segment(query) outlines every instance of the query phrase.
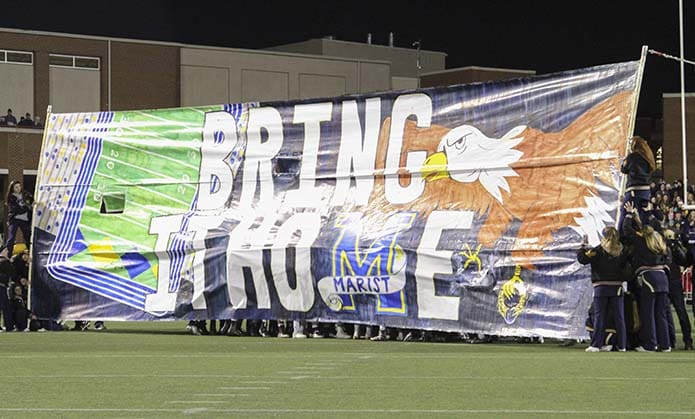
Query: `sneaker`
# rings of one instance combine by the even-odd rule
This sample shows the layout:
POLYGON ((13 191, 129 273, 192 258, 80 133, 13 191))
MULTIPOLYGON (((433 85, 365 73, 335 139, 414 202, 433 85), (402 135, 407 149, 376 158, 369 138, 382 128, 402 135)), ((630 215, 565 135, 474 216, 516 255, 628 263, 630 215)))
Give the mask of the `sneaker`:
POLYGON ((46 329, 42 327, 43 328, 40 328, 36 331, 41 332, 45 332, 48 330, 46 329))
POLYGON ((278 333, 277 337, 280 338, 288 338, 291 336, 283 331, 282 331, 278 333))
POLYGON ((312 335, 313 338, 322 338, 326 337, 318 330, 315 330, 312 335))
POLYGON ((192 334, 196 336, 200 336, 201 334, 200 330, 199 329, 196 325, 191 325, 187 326, 187 328, 192 334))
POLYGON ((102 321, 98 321, 96 322, 95 323, 95 330, 100 331, 107 329, 102 321))
POLYGON ((301 332, 296 332, 291 336, 294 338, 303 339, 307 338, 307 335, 301 332))
MULTIPOLYGON (((342 326, 340 327, 336 327, 336 336, 334 336, 338 339, 351 339, 351 336, 347 333, 344 330, 342 326)), ((358 327, 356 326, 355 326, 356 328, 358 327)))
POLYGON ((596 353, 601 351, 601 349, 597 347, 590 346, 585 349, 585 352, 596 353))
POLYGON ((611 352, 613 348, 613 346, 611 345, 604 345, 606 346, 602 346, 600 349, 601 352, 611 352))
POLYGON ((373 338, 373 327, 367 324, 365 333, 364 338, 370 340, 373 338))
POLYGON ((619 348, 618 351, 621 352, 626 352, 626 349, 624 348, 619 348))
POLYGON ((637 352, 650 352, 648 353, 655 352, 652 350, 648 350, 641 346, 639 346, 635 348, 636 353, 637 352))
POLYGON ((371 338, 370 337, 370 341, 385 341, 387 340, 385 335, 380 333, 380 334, 371 338))
POLYGON ((668 348, 663 350, 660 352, 669 353, 672 351, 670 347, 668 348))

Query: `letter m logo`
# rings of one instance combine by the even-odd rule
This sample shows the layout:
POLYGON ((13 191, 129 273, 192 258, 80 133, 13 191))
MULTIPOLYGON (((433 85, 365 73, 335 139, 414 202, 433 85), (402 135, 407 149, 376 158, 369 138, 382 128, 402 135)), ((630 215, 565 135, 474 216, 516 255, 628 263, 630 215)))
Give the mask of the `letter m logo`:
MULTIPOLYGON (((400 212, 390 216, 385 224, 380 224, 377 231, 363 231, 362 213, 347 213, 339 214, 334 226, 339 230, 338 236, 332 250, 332 277, 361 276, 385 276, 397 274, 406 267, 405 251, 397 245, 398 235, 411 227, 415 218, 416 212, 400 212)), ((396 292, 380 294, 377 299, 377 313, 401 315, 406 314, 406 306, 404 289, 396 292)), ((356 307, 354 295, 342 295, 343 305, 342 310, 355 311, 356 307)), ((386 283, 381 292, 386 292, 386 283)))

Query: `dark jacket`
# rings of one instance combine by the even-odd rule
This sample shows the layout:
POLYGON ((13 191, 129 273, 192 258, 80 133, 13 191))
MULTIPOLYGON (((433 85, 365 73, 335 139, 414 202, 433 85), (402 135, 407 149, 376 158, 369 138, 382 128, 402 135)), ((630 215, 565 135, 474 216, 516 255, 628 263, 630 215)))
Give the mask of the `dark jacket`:
POLYGON ((638 271, 647 268, 663 268, 668 271, 668 266, 671 262, 670 250, 667 255, 655 254, 647 247, 645 239, 641 235, 636 229, 633 214, 627 214, 622 225, 622 235, 629 241, 632 246, 632 251, 631 258, 633 267, 638 271))
POLYGON ((628 188, 636 186, 649 186, 649 178, 651 173, 650 166, 647 160, 639 154, 635 152, 629 154, 623 162, 621 168, 621 172, 628 175, 626 187, 628 188))
POLYGON ((609 255, 600 245, 590 249, 583 248, 578 252, 577 259, 582 265, 591 264, 591 269, 592 275, 591 280, 594 285, 609 285, 620 286, 623 281, 623 274, 627 259, 624 252, 617 256, 609 255), (587 255, 587 253, 592 254, 592 256, 587 255))
POLYGON ((12 281, 14 275, 14 271, 13 266, 10 260, 4 256, 0 256, 0 286, 7 287, 10 281, 12 281))
MULTIPOLYGON (((13 222, 14 217, 22 214, 29 213, 30 207, 26 203, 26 199, 19 201, 14 194, 10 194, 8 202, 8 220, 13 222)), ((24 193, 22 196, 24 197, 24 193)))

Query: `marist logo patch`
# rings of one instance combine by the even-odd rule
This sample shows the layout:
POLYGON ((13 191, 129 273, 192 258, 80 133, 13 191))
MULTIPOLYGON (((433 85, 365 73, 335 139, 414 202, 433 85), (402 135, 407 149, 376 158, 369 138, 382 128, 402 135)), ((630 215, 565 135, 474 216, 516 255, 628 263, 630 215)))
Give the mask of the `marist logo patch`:
POLYGON ((362 213, 347 213, 339 215, 334 226, 339 232, 332 250, 332 276, 322 278, 318 284, 320 295, 328 307, 334 311, 356 311, 354 295, 375 295, 377 299, 377 312, 384 314, 406 314, 406 306, 404 288, 407 259, 404 250, 397 243, 399 234, 409 229, 415 220, 416 212, 399 212, 389 217, 374 239, 369 243, 369 233, 363 231, 362 213))

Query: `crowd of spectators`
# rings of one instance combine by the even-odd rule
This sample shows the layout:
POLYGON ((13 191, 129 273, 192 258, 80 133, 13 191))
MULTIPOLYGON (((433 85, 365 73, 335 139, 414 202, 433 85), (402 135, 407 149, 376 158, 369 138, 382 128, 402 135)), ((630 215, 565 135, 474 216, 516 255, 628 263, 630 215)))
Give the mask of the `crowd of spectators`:
POLYGON ((0 126, 11 127, 34 128, 43 128, 43 124, 42 124, 39 116, 37 114, 32 120, 31 114, 27 112, 24 116, 20 116, 19 120, 15 117, 11 108, 9 108, 6 115, 0 116, 0 126))

